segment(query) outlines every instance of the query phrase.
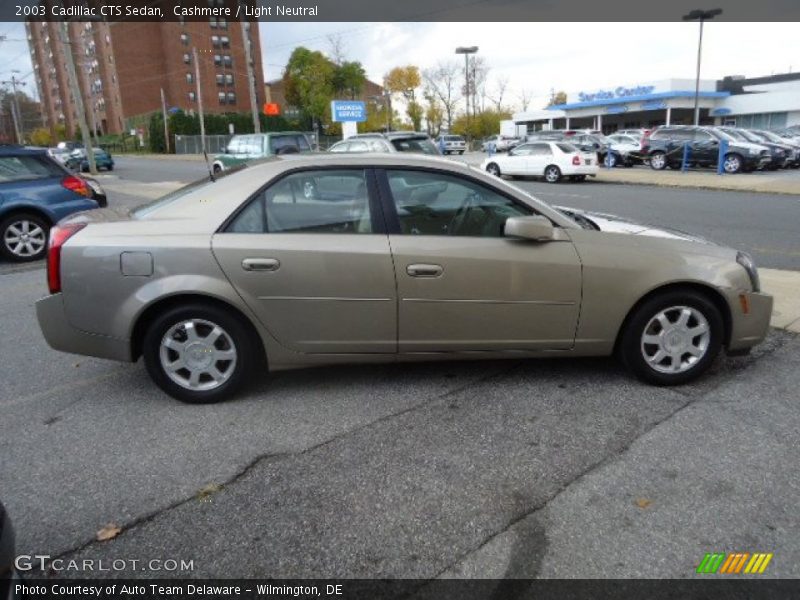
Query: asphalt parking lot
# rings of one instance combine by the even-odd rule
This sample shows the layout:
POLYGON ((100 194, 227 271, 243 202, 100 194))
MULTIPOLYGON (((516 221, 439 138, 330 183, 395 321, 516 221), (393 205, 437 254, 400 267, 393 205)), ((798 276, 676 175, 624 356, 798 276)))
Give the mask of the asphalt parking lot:
MULTIPOLYGON (((669 389, 650 387, 631 379, 610 359, 471 362, 331 368, 279 373, 262 379, 236 400, 212 406, 186 406, 162 394, 148 379, 141 364, 127 365, 58 353, 47 348, 36 323, 32 303, 46 292, 43 266, 0 266, 2 297, 0 352, 0 493, 17 529, 17 552, 72 559, 193 560, 192 571, 156 572, 131 567, 102 576, 435 578, 440 577, 690 577, 706 551, 774 552, 767 577, 800 577, 800 526, 795 514, 800 485, 792 467, 800 462, 800 337, 776 329, 749 357, 720 359, 709 375, 692 385, 669 389), (96 542, 96 531, 112 522, 123 529, 113 541, 96 542)), ((707 204, 724 201, 707 191, 695 202, 668 195, 626 200, 640 210, 674 216, 676 202, 686 207, 680 218, 713 222, 707 204)), ((789 234, 793 198, 776 197, 773 244, 789 234)), ((772 257, 797 270, 796 238, 772 257)), ((135 203, 142 197, 114 190, 111 203, 135 203)), ((554 193, 587 195, 586 186, 560 187, 554 193)), ((769 219, 755 226, 769 230, 769 219)))

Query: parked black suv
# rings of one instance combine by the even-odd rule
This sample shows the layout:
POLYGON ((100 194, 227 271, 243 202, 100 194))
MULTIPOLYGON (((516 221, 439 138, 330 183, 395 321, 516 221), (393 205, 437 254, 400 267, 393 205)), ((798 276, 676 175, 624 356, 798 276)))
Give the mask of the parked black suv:
POLYGON ((667 167, 679 169, 682 165, 685 144, 689 144, 688 163, 693 166, 710 167, 717 167, 721 140, 728 140, 728 148, 723 160, 723 168, 725 173, 735 173, 762 168, 772 162, 769 150, 762 145, 731 139, 712 127, 676 126, 663 126, 655 129, 642 143, 642 152, 650 162, 651 169, 662 170, 667 167))

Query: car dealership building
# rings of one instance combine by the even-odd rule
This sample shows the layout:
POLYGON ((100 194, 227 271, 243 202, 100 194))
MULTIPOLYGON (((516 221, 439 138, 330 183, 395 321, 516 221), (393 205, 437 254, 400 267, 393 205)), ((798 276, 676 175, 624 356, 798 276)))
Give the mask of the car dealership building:
MULTIPOLYGON (((568 94, 566 103, 535 111, 528 111, 514 114, 513 119, 519 134, 545 129, 602 129, 606 134, 621 129, 650 128, 660 125, 692 124, 695 98, 695 79, 666 79, 653 82, 631 85, 613 85, 596 90, 584 90, 568 94)), ((730 76, 720 80, 700 80, 699 96, 700 124, 723 124, 754 128, 775 129, 800 124, 800 72, 747 79, 740 76, 730 76)))

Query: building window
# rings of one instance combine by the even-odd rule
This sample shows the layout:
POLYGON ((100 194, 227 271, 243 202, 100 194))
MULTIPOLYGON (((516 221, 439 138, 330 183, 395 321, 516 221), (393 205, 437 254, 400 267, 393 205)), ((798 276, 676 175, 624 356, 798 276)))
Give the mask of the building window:
POLYGON ((234 92, 228 92, 227 95, 227 99, 229 104, 235 104, 236 102, 236 96, 234 92))
POLYGON ((228 25, 227 20, 224 18, 219 18, 218 21, 218 27, 221 29, 227 29, 228 25))
POLYGON ((193 78, 193 74, 188 72, 186 74, 186 81, 188 84, 192 84, 194 80, 193 78))
POLYGON ((212 37, 211 35, 211 40, 213 47, 217 48, 220 47, 220 37, 215 35, 213 35, 212 37))
POLYGON ((230 55, 224 55, 223 58, 223 65, 228 68, 232 67, 232 59, 230 55))
POLYGON ((182 33, 180 36, 181 43, 184 45, 188 45, 189 43, 189 38, 188 34, 182 33))
POLYGON ((210 27, 213 28, 217 28, 218 19, 216 17, 212 17, 210 20, 210 27))
POLYGON ((218 86, 220 86, 224 85, 224 78, 223 74, 219 73, 217 74, 216 75, 216 82, 218 86))
POLYGON ((230 47, 230 40, 228 36, 221 36, 220 38, 220 42, 223 48, 227 48, 230 47))
POLYGON ((225 83, 228 85, 233 85, 233 74, 229 73, 227 74, 225 74, 225 83))
POLYGON ((196 96, 195 92, 189 92, 188 94, 188 98, 191 103, 195 102, 196 96))
POLYGON ((219 104, 224 105, 226 102, 226 96, 225 92, 219 92, 218 94, 219 104))
POLYGON ((184 53, 183 56, 183 62, 186 64, 190 64, 191 62, 191 58, 190 54, 186 53, 184 53))
POLYGON ((220 66, 222 62, 222 58, 221 55, 217 54, 215 54, 214 57, 214 63, 216 66, 220 66))

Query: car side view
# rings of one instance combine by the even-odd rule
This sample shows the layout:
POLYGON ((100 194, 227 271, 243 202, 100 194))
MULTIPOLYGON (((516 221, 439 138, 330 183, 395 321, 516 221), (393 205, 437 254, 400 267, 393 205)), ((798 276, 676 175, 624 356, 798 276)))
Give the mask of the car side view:
POLYGON ((45 340, 57 350, 124 361, 143 359, 151 377, 167 394, 190 403, 212 402, 231 396, 253 376, 284 369, 349 363, 618 355, 636 376, 655 385, 678 385, 703 374, 723 348, 730 354, 744 353, 766 337, 773 299, 760 291, 757 268, 746 254, 682 234, 643 226, 609 216, 553 207, 485 171, 445 159, 420 155, 329 154, 273 158, 215 179, 198 182, 136 210, 106 209, 76 215, 53 228, 48 256, 48 295, 35 305, 45 340))

